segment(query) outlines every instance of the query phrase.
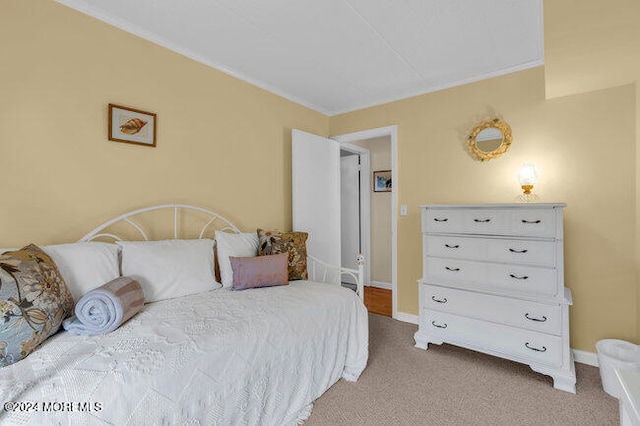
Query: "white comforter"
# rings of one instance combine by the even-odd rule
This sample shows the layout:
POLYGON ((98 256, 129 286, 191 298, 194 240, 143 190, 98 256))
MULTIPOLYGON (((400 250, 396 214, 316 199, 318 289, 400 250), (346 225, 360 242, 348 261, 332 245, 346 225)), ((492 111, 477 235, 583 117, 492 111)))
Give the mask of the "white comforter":
POLYGON ((27 358, 11 366, 0 369, 0 402, 15 402, 0 411, 0 424, 140 425, 153 424, 176 425, 292 425, 310 415, 311 403, 341 378, 354 382, 366 366, 368 355, 368 323, 366 308, 352 291, 335 285, 297 281, 288 286, 240 291, 219 290, 146 305, 143 311, 119 329, 105 336, 81 337, 62 332, 53 337, 27 358))

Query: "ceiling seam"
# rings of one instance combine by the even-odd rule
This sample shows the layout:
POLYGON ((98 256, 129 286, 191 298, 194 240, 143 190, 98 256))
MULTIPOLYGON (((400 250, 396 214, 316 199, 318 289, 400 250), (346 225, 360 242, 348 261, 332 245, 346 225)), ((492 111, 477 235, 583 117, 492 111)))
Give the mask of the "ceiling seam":
POLYGON ((381 34, 348 0, 343 0, 352 11, 362 20, 391 51, 421 79, 425 84, 429 84, 429 82, 413 65, 412 63, 403 56, 392 46, 390 42, 385 39, 381 34))

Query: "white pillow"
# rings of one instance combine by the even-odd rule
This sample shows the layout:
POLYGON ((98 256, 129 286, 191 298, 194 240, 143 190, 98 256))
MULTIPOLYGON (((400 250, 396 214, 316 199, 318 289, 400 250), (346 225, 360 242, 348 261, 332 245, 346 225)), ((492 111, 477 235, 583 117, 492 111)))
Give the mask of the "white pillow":
POLYGON ((46 246, 42 247, 43 251, 53 259, 73 297, 76 302, 86 293, 120 276, 119 265, 119 254, 120 248, 115 244, 100 242, 81 242, 75 243, 46 246))
POLYGON ((220 284, 215 281, 213 249, 214 241, 210 239, 201 239, 197 240, 173 240, 134 242, 117 242, 122 248, 122 275, 131 277, 139 282, 145 295, 145 302, 151 302, 180 297, 187 295, 204 292, 220 288, 220 284))
POLYGON ((220 276, 223 287, 228 288, 232 287, 233 279, 233 273, 229 257, 248 257, 257 256, 259 243, 257 233, 241 233, 237 234, 220 231, 216 231, 215 236, 217 247, 218 262, 220 271, 220 276))

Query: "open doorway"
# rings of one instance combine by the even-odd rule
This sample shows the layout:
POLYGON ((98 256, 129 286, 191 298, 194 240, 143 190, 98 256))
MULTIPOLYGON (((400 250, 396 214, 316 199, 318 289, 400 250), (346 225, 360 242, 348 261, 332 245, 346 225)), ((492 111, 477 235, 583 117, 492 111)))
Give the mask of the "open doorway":
MULTIPOLYGON (((369 189, 370 183, 368 177, 370 173, 370 153, 368 149, 352 144, 340 144, 340 202, 341 232, 341 266, 347 268, 354 269, 358 268, 356 260, 358 254, 363 254, 365 259, 364 278, 364 285, 369 287, 371 279, 371 266, 369 261, 370 255, 370 198, 369 189)), ((352 277, 344 276, 343 285, 355 290, 356 285, 352 277)))
MULTIPOLYGON (((341 247, 342 267, 357 269, 356 258, 360 252, 369 260, 365 264, 365 303, 370 312, 392 317, 391 250, 391 196, 392 182, 390 178, 391 168, 391 145, 390 136, 383 136, 341 145, 340 155, 341 179, 341 247)), ((342 284, 355 290, 356 283, 347 281, 342 284)))
POLYGON ((370 312, 396 317, 397 309, 397 223, 396 200, 397 181, 395 148, 396 144, 396 126, 383 128, 337 136, 330 138, 340 142, 341 162, 341 190, 342 266, 353 268, 354 253, 363 253, 365 257, 365 300, 370 312))

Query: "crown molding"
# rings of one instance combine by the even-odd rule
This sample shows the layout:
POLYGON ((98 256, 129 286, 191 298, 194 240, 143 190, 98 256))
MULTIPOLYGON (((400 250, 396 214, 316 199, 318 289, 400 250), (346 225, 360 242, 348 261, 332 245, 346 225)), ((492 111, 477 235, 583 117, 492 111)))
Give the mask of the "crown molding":
POLYGON ((467 78, 432 86, 397 96, 389 97, 372 102, 357 103, 350 107, 343 109, 333 110, 320 106, 240 72, 235 71, 213 61, 208 58, 177 43, 172 42, 156 34, 126 20, 115 16, 93 5, 82 0, 53 0, 58 3, 122 30, 170 50, 174 52, 240 80, 300 105, 330 117, 367 108, 381 105, 430 93, 524 70, 543 65, 545 60, 536 60, 467 78))
POLYGON ((389 103, 443 90, 496 77, 522 71, 544 65, 544 60, 535 60, 532 61, 471 77, 428 87, 428 88, 399 96, 386 98, 382 100, 369 103, 357 104, 346 109, 330 113, 330 117, 372 107, 383 105, 389 103))
POLYGON ((53 0, 58 3, 80 12, 117 28, 168 49, 174 52, 240 80, 305 107, 328 116, 332 115, 332 111, 309 102, 296 96, 239 72, 230 69, 207 58, 202 55, 187 48, 181 45, 170 41, 160 36, 153 32, 148 31, 126 20, 115 16, 81 0, 53 0))

